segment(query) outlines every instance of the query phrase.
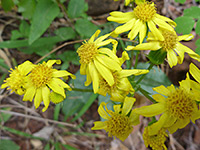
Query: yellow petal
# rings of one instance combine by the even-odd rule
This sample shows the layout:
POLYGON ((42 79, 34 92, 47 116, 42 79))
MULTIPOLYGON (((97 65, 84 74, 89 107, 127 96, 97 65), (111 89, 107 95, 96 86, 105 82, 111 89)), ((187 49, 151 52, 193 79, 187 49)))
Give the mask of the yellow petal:
POLYGON ((188 123, 189 125, 190 120, 188 118, 186 119, 181 119, 180 121, 180 119, 175 122, 172 126, 168 128, 168 130, 170 133, 171 134, 172 134, 178 130, 176 129, 179 129, 184 128, 188 123))
POLYGON ((109 119, 110 117, 106 111, 105 112, 104 105, 106 108, 106 103, 104 102, 102 102, 99 107, 98 110, 99 115, 103 118, 105 119, 109 119))
POLYGON ((146 24, 142 24, 142 25, 139 32, 139 40, 140 44, 141 44, 146 36, 147 32, 147 28, 146 24))
POLYGON ((124 96, 123 96, 117 91, 113 92, 109 95, 111 95, 110 99, 113 101, 118 102, 123 102, 124 100, 124 96))
POLYGON ((107 48, 100 48, 98 51, 103 54, 105 54, 115 61, 120 64, 119 60, 115 53, 112 53, 114 52, 107 48))
POLYGON ((156 17, 167 22, 174 27, 176 26, 176 23, 172 20, 167 17, 157 14, 156 14, 155 18, 156 17))
POLYGON ((108 57, 104 55, 99 54, 99 55, 96 56, 96 59, 105 66, 111 70, 116 71, 114 70, 120 71, 118 70, 122 70, 121 66, 115 61, 108 57))
POLYGON ((34 100, 35 109, 37 109, 40 105, 40 104, 42 101, 42 88, 38 88, 36 91, 35 97, 34 100))
POLYGON ((160 103, 165 103, 166 102, 165 98, 166 99, 165 97, 159 94, 156 94, 152 95, 153 99, 160 103))
POLYGON ((129 32, 128 37, 128 39, 129 37, 131 41, 132 40, 136 37, 139 32, 141 28, 141 27, 144 23, 138 19, 139 20, 136 20, 134 25, 131 31, 129 32))
POLYGON ((121 111, 121 105, 114 105, 113 107, 115 112, 118 113, 121 111))
POLYGON ((98 35, 99 35, 101 31, 99 30, 97 30, 91 37, 88 42, 89 43, 93 43, 96 37, 98 37, 98 35))
POLYGON ((122 12, 114 11, 109 14, 112 15, 107 18, 108 21, 111 21, 119 23, 125 23, 134 18, 134 13, 132 12, 128 12, 124 13, 122 12))
POLYGON ((48 60, 46 64, 48 67, 52 67, 52 65, 56 63, 57 64, 61 64, 61 60, 48 60))
POLYGON ((81 64, 80 67, 80 74, 82 75, 86 75, 87 65, 85 64, 81 64))
POLYGON ((29 61, 25 61, 24 63, 18 66, 18 70, 20 70, 20 71, 23 75, 27 75, 34 67, 36 65, 33 64, 29 61))
POLYGON ((176 51, 177 53, 180 57, 178 58, 180 59, 179 62, 180 60, 179 64, 183 64, 182 63, 184 59, 184 52, 182 48, 181 47, 180 43, 179 42, 175 45, 177 46, 174 48, 175 53, 176 51))
POLYGON ((154 17, 153 22, 160 27, 166 30, 170 30, 170 31, 174 32, 174 28, 163 20, 158 18, 154 17))
POLYGON ((126 97, 123 104, 122 110, 122 114, 127 115, 130 111, 131 110, 133 105, 136 100, 135 98, 130 97, 126 97))
POLYGON ((60 79, 58 78, 54 78, 54 81, 57 82, 58 85, 64 88, 67 88, 70 92, 72 90, 70 86, 60 79))
POLYGON ((192 63, 191 62, 189 71, 196 81, 200 83, 200 70, 192 63))
POLYGON ((89 67, 85 68, 87 69, 86 72, 86 76, 87 74, 86 79, 86 80, 84 84, 86 85, 84 86, 89 86, 91 84, 92 80, 91 75, 90 77, 89 67))
POLYGON ((128 21, 128 22, 121 26, 119 26, 113 31, 117 34, 120 34, 125 32, 131 30, 131 29, 133 26, 135 22, 135 18, 132 19, 128 21))
POLYGON ((200 118, 200 110, 197 110, 196 112, 195 110, 191 117, 191 121, 195 124, 195 121, 200 118))
POLYGON ((146 117, 150 117, 158 115, 164 112, 165 112, 166 109, 164 104, 160 103, 155 103, 157 104, 153 104, 148 106, 143 106, 139 108, 137 108, 135 109, 135 113, 139 114, 146 117))
POLYGON ((168 63, 171 68, 176 65, 177 65, 178 61, 178 59, 176 54, 173 50, 169 50, 168 49, 167 54, 168 63))
POLYGON ((56 78, 52 78, 52 79, 47 85, 55 92, 63 96, 64 97, 66 97, 65 92, 63 87, 59 86, 60 85, 56 82, 58 81, 54 79, 56 78))
POLYGON ((27 89, 24 95, 23 100, 24 101, 31 101, 32 102, 34 95, 35 97, 36 87, 32 86, 28 88, 27 89))
POLYGON ((93 130, 98 130, 105 129, 107 127, 105 122, 99 121, 95 121, 94 123, 94 127, 90 128, 93 130))
POLYGON ((108 69, 98 61, 99 60, 94 59, 94 63, 96 68, 101 76, 105 79, 110 86, 112 86, 114 83, 114 79, 112 74, 110 70, 108 69))
POLYGON ((141 116, 137 114, 133 111, 135 110, 132 110, 129 118, 130 118, 130 120, 133 124, 134 126, 139 124, 140 123, 139 116, 141 116))
POLYGON ((153 90, 165 96, 168 96, 170 93, 169 89, 168 89, 164 86, 163 85, 153 88, 153 90))
POLYGON ((157 28, 155 24, 154 25, 153 21, 150 21, 147 23, 150 30, 154 36, 155 38, 156 39, 160 41, 164 41, 164 38, 162 34, 157 28))
MULTIPOLYGON (((107 45, 107 44, 101 44, 101 43, 106 42, 102 40, 105 40, 108 36, 110 36, 111 33, 104 35, 95 40, 95 42, 98 47, 102 46, 107 45)), ((109 43, 108 44, 109 44, 109 43)))
POLYGON ((150 42, 148 43, 143 43, 136 46, 129 46, 125 49, 128 50, 159 50, 161 47, 159 42, 150 42))
POLYGON ((60 77, 71 76, 74 80, 76 78, 75 75, 72 74, 67 71, 63 70, 58 70, 60 71, 54 71, 52 74, 53 77, 60 77))
POLYGON ((99 88, 99 74, 96 69, 94 65, 94 63, 89 63, 89 67, 88 70, 89 68, 89 73, 93 83, 93 87, 94 93, 97 93, 99 88))
POLYGON ((172 126, 175 122, 177 119, 168 113, 167 117, 168 116, 168 118, 166 120, 165 124, 163 126, 164 128, 168 128, 172 126))
POLYGON ((50 91, 48 87, 46 86, 45 85, 42 89, 42 96, 45 107, 42 109, 42 112, 46 111, 49 105, 50 101, 50 91))
POLYGON ((123 70, 119 72, 119 77, 122 78, 127 77, 133 75, 138 75, 145 74, 149 72, 149 70, 145 70, 137 69, 127 70, 123 69, 123 70))
POLYGON ((194 35, 192 34, 186 34, 188 35, 184 35, 178 36, 178 41, 183 41, 181 40, 188 41, 194 38, 194 35))
POLYGON ((172 93, 176 91, 176 90, 173 84, 172 84, 166 88, 172 93))
POLYGON ((130 60, 128 53, 125 51, 122 52, 122 56, 123 57, 119 58, 120 64, 121 67, 122 65, 126 60, 130 60))
POLYGON ((155 135, 157 134, 159 130, 163 127, 166 121, 167 119, 168 121, 168 117, 169 117, 167 113, 165 113, 162 115, 161 116, 158 121, 150 126, 149 127, 149 134, 150 136, 155 135))

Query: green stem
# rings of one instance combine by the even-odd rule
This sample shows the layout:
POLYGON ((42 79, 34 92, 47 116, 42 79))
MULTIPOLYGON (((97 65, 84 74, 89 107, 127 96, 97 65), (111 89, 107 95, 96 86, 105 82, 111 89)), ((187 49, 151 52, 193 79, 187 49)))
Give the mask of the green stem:
MULTIPOLYGON (((137 84, 139 84, 144 78, 147 74, 143 74, 140 78, 136 83, 137 84)), ((149 71, 153 68, 154 64, 151 63, 147 70, 149 70, 149 71)))
POLYGON ((134 69, 137 69, 138 62, 139 60, 138 59, 140 52, 141 51, 137 51, 136 55, 136 59, 135 62, 134 69))
POLYGON ((87 92, 93 92, 93 90, 89 89, 82 89, 76 88, 72 88, 73 92, 74 91, 87 92))
POLYGON ((157 103, 148 93, 147 91, 143 89, 139 86, 138 89, 142 94, 152 102, 155 103, 157 103))

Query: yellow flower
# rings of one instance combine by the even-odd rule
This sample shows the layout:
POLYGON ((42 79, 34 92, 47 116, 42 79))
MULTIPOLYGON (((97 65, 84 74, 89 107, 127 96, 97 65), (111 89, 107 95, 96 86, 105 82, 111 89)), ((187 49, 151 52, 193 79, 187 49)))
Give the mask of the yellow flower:
MULTIPOLYGON (((139 75, 144 74, 149 72, 149 70, 144 70, 136 69, 128 70, 122 69, 124 70, 117 71, 113 71, 112 74, 114 78, 114 83, 111 87, 106 81, 106 80, 101 77, 99 81, 99 89, 98 94, 104 95, 105 97, 107 93, 112 96, 111 97, 110 99, 114 101, 123 102, 127 94, 132 93, 133 95, 134 91, 134 90, 127 77, 133 75, 139 75)), ((120 60, 120 65, 122 65, 123 64, 125 60, 129 60, 129 58, 127 52, 124 51, 122 54, 122 58, 120 60)))
POLYGON ((175 132, 178 129, 184 128, 190 121, 191 120, 194 124, 196 119, 200 118, 200 112, 197 105, 196 100, 198 96, 197 94, 192 92, 191 90, 190 79, 186 78, 186 80, 182 80, 180 83, 180 87, 175 89, 174 85, 169 86, 165 87, 162 85, 152 89, 161 94, 157 94, 153 95, 153 97, 158 103, 150 105, 151 106, 144 106, 140 108, 135 109, 135 113, 148 117, 151 117, 157 115, 162 114, 160 118, 156 123, 152 124, 149 128, 149 135, 154 135, 158 134, 159 130, 162 128, 167 128, 171 134, 175 132))
POLYGON ((14 68, 16 69, 12 69, 12 67, 9 72, 10 72, 10 73, 9 77, 5 80, 3 81, 6 83, 2 84, 1 88, 4 88, 9 87, 6 89, 11 89, 11 92, 15 92, 16 94, 23 95, 25 91, 24 85, 25 83, 25 78, 27 74, 31 71, 34 65, 29 61, 27 61, 21 64, 17 67, 14 68))
POLYGON ((80 74, 85 75, 87 75, 87 79, 85 83, 85 87, 91 84, 92 81, 93 83, 94 94, 98 92, 99 84, 99 78, 101 77, 105 79, 111 87, 114 83, 114 78, 111 71, 120 70, 121 70, 121 66, 119 65, 120 63, 117 56, 116 55, 116 51, 117 41, 112 39, 105 40, 111 33, 100 37, 95 40, 95 38, 99 35, 100 31, 101 30, 97 30, 92 36, 89 40, 88 42, 83 43, 83 45, 78 48, 77 52, 80 58, 80 65, 81 63, 80 70, 80 74), (111 51, 110 49, 102 47, 103 46, 110 44, 111 42, 113 45, 113 50, 111 51))
POLYGON ((98 110, 98 112, 102 118, 106 119, 106 121, 102 122, 103 121, 98 121, 94 122, 94 127, 92 127, 92 130, 97 130, 104 129, 107 133, 108 131, 108 136, 111 137, 113 136, 118 138, 123 141, 127 138, 132 131, 133 129, 133 125, 135 125, 139 124, 139 117, 136 113, 135 115, 132 110, 131 111, 134 101, 135 103, 135 98, 127 97, 126 97, 123 104, 122 108, 121 109, 121 105, 114 105, 114 112, 110 110, 108 110, 105 102, 102 102, 99 107, 98 110), (104 108, 105 105, 105 110, 104 108), (129 114, 131 115, 128 115, 129 114))
POLYGON ((42 101, 43 101, 45 106, 42 111, 44 112, 48 108, 50 101, 50 97, 52 97, 52 95, 50 95, 50 88, 54 92, 65 98, 66 97, 65 93, 64 88, 68 88, 66 89, 71 90, 70 86, 61 80, 60 77, 66 77, 70 76, 74 79, 76 78, 74 75, 66 71, 62 70, 53 69, 52 66, 54 63, 59 64, 62 62, 59 60, 48 60, 47 63, 45 61, 44 63, 35 65, 31 72, 27 77, 27 82, 25 86, 26 90, 23 100, 26 101, 28 100, 31 101, 34 99, 34 104, 36 109, 37 109, 42 101))
POLYGON ((170 19, 166 17, 160 15, 156 13, 156 8, 154 4, 146 1, 139 1, 137 6, 133 10, 132 12, 126 12, 126 13, 115 11, 110 13, 111 17, 110 15, 106 20, 116 22, 124 25, 117 27, 114 31, 115 34, 119 34, 130 30, 130 32, 128 34, 128 38, 130 38, 132 40, 136 37, 139 32, 139 40, 141 44, 146 36, 147 30, 147 26, 158 41, 159 40, 163 41, 164 39, 163 35, 161 33, 156 26, 161 27, 167 30, 173 31, 174 30, 173 27, 176 26, 176 23, 170 19))
POLYGON ((179 36, 178 37, 175 31, 174 32, 162 29, 159 29, 159 30, 162 34, 164 38, 164 41, 160 41, 154 37, 152 33, 150 32, 147 39, 148 43, 143 43, 136 46, 128 46, 126 50, 157 50, 162 49, 162 50, 167 52, 167 59, 170 66, 171 67, 175 66, 177 63, 182 64, 182 63, 184 59, 184 53, 188 53, 189 56, 194 59, 200 61, 200 56, 197 54, 192 50, 186 46, 182 45, 179 41, 183 41, 182 40, 186 41, 191 40, 194 36, 191 34, 179 36))
POLYGON ((156 135, 149 135, 149 126, 147 127, 145 127, 143 134, 143 138, 145 146, 148 148, 149 145, 152 149, 153 150, 167 150, 167 148, 164 143, 165 143, 166 139, 167 136, 168 138, 168 134, 166 133, 166 129, 162 128, 160 129, 156 135))

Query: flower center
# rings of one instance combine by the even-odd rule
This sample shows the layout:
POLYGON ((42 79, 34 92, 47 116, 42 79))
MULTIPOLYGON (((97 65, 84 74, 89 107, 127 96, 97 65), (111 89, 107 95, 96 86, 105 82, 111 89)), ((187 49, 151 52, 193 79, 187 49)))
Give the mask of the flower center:
POLYGON ((31 73, 30 72, 30 77, 33 84, 38 88, 45 86, 45 85, 51 81, 52 77, 52 75, 53 69, 49 67, 44 63, 45 64, 39 64, 34 68, 33 69, 31 73))
POLYGON ((134 9, 134 13, 137 18, 145 22, 147 22, 151 20, 154 16, 156 13, 156 9, 154 5, 155 4, 153 4, 149 2, 145 2, 139 5, 134 9))
POLYGON ((166 132, 163 128, 159 130, 158 134, 156 135, 150 136, 148 132, 148 128, 147 126, 144 130, 143 135, 143 139, 146 147, 150 146, 152 149, 153 150, 163 150, 164 147, 164 150, 166 146, 165 145, 166 137, 168 136, 166 132))
POLYGON ((174 48, 175 48, 175 47, 177 43, 178 39, 176 34, 170 31, 162 31, 162 34, 164 38, 164 41, 161 41, 161 45, 162 47, 165 51, 170 50, 174 48))
POLYGON ((192 98, 191 95, 190 95, 183 89, 177 89, 176 91, 169 96, 168 97, 166 100, 167 100, 167 109, 170 113, 171 114, 175 117, 179 119, 183 119, 191 117, 193 111, 195 106, 195 103, 192 98))
POLYGON ((123 115, 116 112, 112 112, 111 117, 108 121, 106 121, 107 128, 105 129, 108 133, 109 138, 110 137, 115 136, 119 138, 119 140, 121 136, 121 139, 124 139, 125 136, 125 138, 132 132, 133 128, 129 119, 128 116, 123 115))
POLYGON ((96 54, 98 54, 98 49, 96 45, 94 44, 96 43, 90 43, 84 42, 86 43, 82 43, 84 44, 78 48, 77 52, 80 58, 80 63, 88 64, 89 63, 93 60, 96 54))
POLYGON ((10 86, 8 89, 10 89, 14 91, 16 94, 19 89, 20 89, 24 90, 23 89, 25 81, 24 78, 25 76, 21 74, 17 67, 16 66, 15 70, 11 69, 10 74, 9 76, 11 76, 5 80, 6 84, 10 86))

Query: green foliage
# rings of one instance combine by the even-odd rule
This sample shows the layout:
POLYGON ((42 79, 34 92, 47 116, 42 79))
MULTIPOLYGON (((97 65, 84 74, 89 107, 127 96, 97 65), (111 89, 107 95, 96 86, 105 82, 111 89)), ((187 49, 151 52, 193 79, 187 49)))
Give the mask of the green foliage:
POLYGON ((6 11, 10 11, 14 5, 14 4, 13 0, 1 0, 1 4, 3 9, 6 11))
POLYGON ((93 33, 94 35, 94 32, 99 28, 96 26, 87 19, 80 19, 76 21, 75 26, 76 31, 77 31, 82 38, 89 38, 93 33))
POLYGON ((67 92, 67 96, 63 103, 63 107, 62 110, 66 117, 69 117, 75 114, 76 113, 81 114, 84 109, 86 109, 83 107, 88 107, 88 104, 86 103, 93 103, 91 102, 95 100, 95 97, 93 93, 91 92, 92 90, 91 86, 87 87, 86 88, 84 84, 85 80, 85 76, 81 75, 80 74, 79 70, 75 75, 76 75, 76 79, 72 81, 71 79, 69 83, 70 84, 74 83, 73 84, 75 88, 86 90, 84 89, 89 89, 90 92, 84 92, 78 91, 72 90, 74 91, 67 92))
POLYGON ((33 17, 30 31, 29 40, 29 44, 31 44, 36 40, 44 33, 51 23, 56 17, 59 13, 59 9, 58 5, 53 2, 49 0, 40 0, 36 6, 33 17))
MULTIPOLYGON (((1 113, 0 114, 0 123, 3 122, 5 123, 6 122, 10 119, 12 115, 11 114, 1 113)), ((9 110, 11 108, 2 108, 2 110, 9 110)))
MULTIPOLYGON (((151 96, 152 95, 157 93, 151 89, 153 88, 161 85, 167 86, 170 86, 171 84, 170 80, 168 78, 165 73, 161 70, 154 66, 150 71, 144 78, 140 83, 141 88, 148 92, 151 96)), ((149 64, 145 63, 138 63, 138 67, 136 68, 141 69, 147 69, 149 66, 149 64)), ((136 76, 135 78, 136 82, 140 77, 141 76, 136 76)))
POLYGON ((13 142, 14 141, 8 140, 0 139, 0 150, 19 150, 20 148, 18 145, 13 142))
POLYGON ((174 1, 182 4, 183 4, 187 1, 185 0, 176 0, 174 1))
POLYGON ((67 11, 70 18, 75 18, 79 17, 86 11, 88 10, 84 8, 86 7, 82 7, 85 5, 86 5, 86 4, 84 0, 70 0, 68 6, 68 11, 67 11))
POLYGON ((184 34, 188 34, 191 33, 192 30, 194 26, 195 22, 196 19, 197 21, 196 27, 195 29, 196 33, 200 35, 200 20, 199 22, 200 18, 200 8, 196 6, 191 6, 193 7, 184 10, 184 15, 175 19, 176 24, 177 22, 177 27, 175 28, 176 32, 184 34))
POLYGON ((195 43, 195 44, 197 47, 195 51, 199 56, 200 54, 200 39, 198 39, 195 43))
POLYGON ((32 17, 34 13, 36 5, 36 0, 20 0, 20 2, 18 4, 18 12, 22 13, 22 16, 27 19, 32 19, 32 17))

